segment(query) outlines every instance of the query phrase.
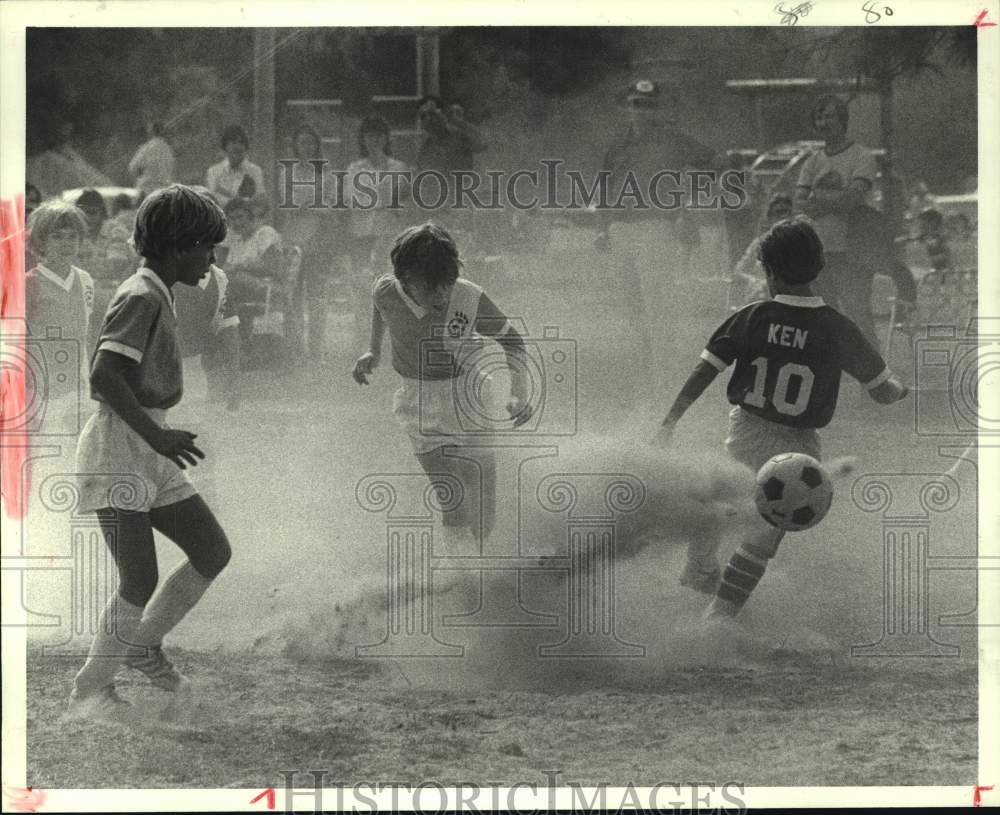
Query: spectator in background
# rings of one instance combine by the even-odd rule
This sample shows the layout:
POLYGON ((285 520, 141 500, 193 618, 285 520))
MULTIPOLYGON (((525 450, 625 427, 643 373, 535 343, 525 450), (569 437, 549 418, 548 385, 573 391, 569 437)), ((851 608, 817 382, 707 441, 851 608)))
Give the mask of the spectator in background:
POLYGON ((223 208, 234 198, 250 199, 259 192, 265 192, 262 169, 248 159, 249 140, 245 131, 240 126, 230 126, 224 130, 221 139, 221 146, 227 157, 207 170, 206 187, 223 208))
MULTIPOLYGON (((196 286, 174 286, 173 291, 177 321, 177 333, 182 357, 186 400, 190 395, 206 397, 211 404, 225 404, 228 410, 238 410, 240 403, 239 370, 240 352, 239 319, 232 299, 229 295, 229 276, 215 263, 210 266, 209 274, 201 279, 196 286)), ((214 201, 205 187, 192 187, 196 192, 214 201)))
MULTIPOLYGON (((46 410, 54 417, 48 427, 61 432, 68 426, 78 428, 78 400, 80 384, 84 382, 89 361, 88 346, 89 324, 94 302, 94 281, 90 274, 79 267, 81 248, 88 232, 88 224, 83 212, 76 205, 60 200, 50 200, 38 206, 27 223, 31 253, 38 263, 28 270, 25 283, 25 302, 28 332, 30 336, 44 340, 51 329, 58 329, 61 339, 77 342, 79 350, 79 369, 61 378, 52 375, 45 383, 46 392, 38 395, 45 400, 46 410)), ((58 371, 63 369, 52 360, 48 360, 58 371)), ((51 344, 41 343, 43 353, 51 344)))
MULTIPOLYGON (((325 315, 331 280, 337 263, 337 242, 334 236, 337 212, 322 205, 322 201, 315 201, 318 207, 312 208, 314 191, 306 186, 292 188, 291 207, 285 208, 281 231, 285 246, 299 246, 302 256, 301 272, 291 303, 293 314, 298 318, 306 307, 310 308, 308 346, 312 357, 321 343, 325 320, 313 314, 325 315)), ((324 161, 321 137, 315 129, 303 122, 296 129, 291 138, 295 161, 291 168, 292 179, 296 182, 307 183, 318 177, 325 171, 323 166, 316 167, 311 161, 324 161)), ((301 327, 297 319, 286 336, 294 345, 297 351, 301 350, 301 327)))
POLYGON ((790 195, 776 194, 769 199, 765 219, 757 237, 753 238, 735 265, 733 271, 733 282, 742 288, 743 296, 735 299, 739 301, 732 305, 740 305, 769 297, 765 273, 759 256, 760 238, 777 222, 791 217, 793 213, 793 201, 790 195))
POLYGON ((871 209, 872 194, 877 174, 877 163, 872 152, 847 137, 849 115, 846 103, 832 94, 818 98, 812 112, 812 123, 825 145, 806 159, 800 173, 795 199, 797 209, 814 220, 816 229, 824 246, 825 265, 812 287, 827 303, 839 309, 856 323, 870 343, 878 347, 871 306, 874 271, 869 264, 850 257, 848 234, 850 218, 866 208, 871 209))
POLYGON ((240 197, 233 197, 224 208, 228 228, 226 238, 218 248, 219 264, 225 268, 229 277, 229 292, 239 318, 240 328, 244 341, 252 332, 255 307, 249 304, 262 302, 265 298, 267 289, 267 279, 282 281, 284 269, 284 260, 281 237, 272 226, 258 224, 251 201, 240 197))
POLYGON ((474 155, 486 149, 488 143, 484 135, 464 118, 464 110, 461 105, 453 104, 443 111, 440 97, 427 95, 422 99, 418 112, 420 126, 425 137, 417 156, 417 170, 436 170, 447 173, 457 170, 474 170, 474 155))
POLYGON ((360 332, 366 329, 368 321, 371 284, 375 276, 390 267, 388 251, 391 242, 402 227, 400 208, 409 194, 398 181, 393 187, 390 176, 383 176, 377 184, 378 173, 401 172, 407 169, 406 164, 392 156, 390 125, 379 115, 368 115, 360 124, 357 136, 359 157, 348 166, 346 190, 350 201, 357 199, 357 204, 349 210, 348 221, 351 295, 355 308, 355 326, 360 332), (391 200, 395 189, 398 200, 391 200))
POLYGON ((96 277, 109 280, 123 279, 128 276, 137 259, 127 242, 131 235, 131 228, 122 228, 120 223, 109 219, 106 205, 103 197, 96 189, 85 189, 75 201, 77 207, 84 213, 88 226, 88 231, 80 251, 81 260, 96 277))
POLYGON ((130 161, 128 167, 129 172, 143 197, 154 190, 168 186, 174 181, 175 157, 173 150, 164 137, 161 123, 153 121, 146 124, 148 141, 140 146, 130 161))

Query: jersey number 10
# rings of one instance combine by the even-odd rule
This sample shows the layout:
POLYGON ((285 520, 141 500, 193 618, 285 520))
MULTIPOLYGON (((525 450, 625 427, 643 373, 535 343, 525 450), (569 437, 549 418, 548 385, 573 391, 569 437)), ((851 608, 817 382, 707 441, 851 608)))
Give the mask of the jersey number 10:
MULTIPOLYGON (((814 381, 814 374, 807 366, 792 362, 781 365, 770 400, 775 409, 783 415, 798 416, 807 409, 814 381), (793 377, 799 380, 798 394, 794 402, 789 401, 788 395, 793 377)), ((753 360, 752 365, 755 369, 754 388, 744 396, 747 403, 761 409, 766 408, 767 398, 765 391, 767 377, 768 359, 763 355, 753 360)))

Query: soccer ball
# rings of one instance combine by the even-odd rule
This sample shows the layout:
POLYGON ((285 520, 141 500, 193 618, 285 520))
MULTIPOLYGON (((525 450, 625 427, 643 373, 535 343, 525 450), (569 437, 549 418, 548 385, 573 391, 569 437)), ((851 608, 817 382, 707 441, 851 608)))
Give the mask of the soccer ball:
POLYGON ((774 527, 789 531, 800 531, 816 526, 826 515, 833 500, 833 486, 828 474, 817 460, 807 455, 798 453, 784 453, 773 457, 757 472, 755 502, 761 516, 774 527))

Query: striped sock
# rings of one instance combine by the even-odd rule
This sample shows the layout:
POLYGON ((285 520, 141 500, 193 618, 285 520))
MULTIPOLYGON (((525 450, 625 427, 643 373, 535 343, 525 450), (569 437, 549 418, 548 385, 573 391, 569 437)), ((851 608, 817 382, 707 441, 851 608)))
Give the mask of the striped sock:
POLYGON ((136 635, 136 643, 147 646, 160 646, 165 635, 171 631, 197 603, 210 585, 212 581, 198 573, 189 560, 185 560, 171 572, 160 589, 151 600, 147 607, 136 635))
POLYGON ((77 674, 74 681, 77 691, 83 694, 91 693, 113 682, 118 669, 125 658, 135 652, 136 634, 143 611, 142 607, 136 606, 125 600, 116 592, 110 599, 100 617, 98 632, 94 636, 86 662, 77 674))
POLYGON ((763 576, 769 559, 773 557, 784 534, 781 530, 771 529, 765 533, 743 542, 731 557, 724 571, 720 585, 707 613, 710 617, 719 615, 734 617, 739 613, 763 576))

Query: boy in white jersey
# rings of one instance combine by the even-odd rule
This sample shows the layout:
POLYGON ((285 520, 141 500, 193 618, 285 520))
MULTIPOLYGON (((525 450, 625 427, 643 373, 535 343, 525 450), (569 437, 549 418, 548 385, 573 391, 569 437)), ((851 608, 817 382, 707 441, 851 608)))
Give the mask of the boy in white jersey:
POLYGON ((171 287, 177 282, 195 287, 214 261, 214 247, 226 237, 225 217, 217 205, 188 187, 174 185, 147 196, 137 214, 133 241, 144 265, 118 288, 105 316, 91 370, 91 396, 100 404, 80 436, 76 460, 80 487, 79 510, 96 512, 119 572, 119 585, 104 611, 87 660, 75 679, 70 706, 81 714, 108 713, 128 704, 115 693, 114 677, 122 661, 148 676, 156 686, 172 692, 188 683, 162 652, 162 638, 189 612, 230 559, 230 544, 214 516, 183 471, 204 457, 191 433, 165 425, 166 411, 180 401, 182 393, 181 359, 171 287), (154 597, 158 576, 153 529, 175 542, 188 557, 170 574, 154 597))
MULTIPOLYGON (((820 443, 816 430, 828 424, 834 414, 842 370, 861 382, 875 401, 886 405, 904 398, 909 391, 889 370, 879 354, 853 322, 812 294, 810 284, 824 267, 823 245, 809 221, 799 218, 777 222, 761 239, 759 252, 772 298, 749 304, 728 318, 712 335, 698 363, 673 404, 654 442, 666 445, 677 422, 714 379, 732 363, 737 363, 726 392, 732 407, 726 447, 730 455, 756 472, 774 455, 798 451, 820 459, 820 443)), ((720 582, 717 563, 703 569, 702 575, 687 574, 681 582, 715 596, 709 609, 709 615, 736 616, 763 575, 769 559, 773 557, 785 532, 761 521, 747 534, 730 560, 720 582)))
POLYGON ((442 227, 429 223, 407 229, 397 237, 390 254, 394 274, 381 276, 374 282, 369 350, 356 361, 353 373, 355 381, 365 385, 379 362, 384 332, 387 327, 391 338, 393 368, 403 377, 403 386, 394 397, 394 413, 409 435, 418 461, 431 479, 443 473, 458 478, 465 497, 462 506, 443 512, 443 523, 450 528, 469 528, 479 541, 490 533, 494 520, 495 492, 493 455, 485 449, 478 451, 477 462, 447 454, 446 446, 463 446, 481 435, 469 436, 455 398, 480 392, 479 370, 463 369, 455 355, 459 344, 486 337, 500 344, 508 358, 511 374, 511 397, 506 406, 516 428, 530 419, 532 410, 527 401, 527 383, 523 380, 525 345, 500 308, 476 285, 458 276, 462 264, 454 241, 442 227))
MULTIPOLYGON (((77 428, 80 388, 88 358, 87 341, 94 300, 94 282, 90 274, 77 266, 80 250, 88 228, 84 213, 73 204, 59 200, 52 200, 42 204, 32 212, 28 222, 30 252, 39 262, 27 272, 25 285, 26 317, 29 336, 37 340, 45 341, 57 331, 60 339, 76 343, 79 356, 78 376, 61 377, 51 374, 45 383, 46 417, 42 432, 61 430, 69 426, 77 428)), ((41 345, 46 349, 56 346, 46 342, 41 345)))

